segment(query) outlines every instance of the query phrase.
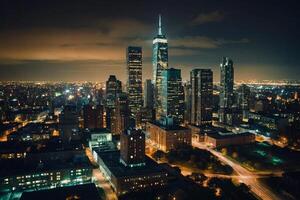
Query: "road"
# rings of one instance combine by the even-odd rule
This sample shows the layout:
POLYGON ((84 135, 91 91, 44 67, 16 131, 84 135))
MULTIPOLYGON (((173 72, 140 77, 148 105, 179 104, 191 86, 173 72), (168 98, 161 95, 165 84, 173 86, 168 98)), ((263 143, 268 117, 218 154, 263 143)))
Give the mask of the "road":
MULTIPOLYGON (((102 173, 98 167, 97 169, 93 169, 93 179, 96 185, 104 190, 105 196, 106 198, 104 199, 109 200, 117 200, 117 197, 115 193, 111 187, 109 182, 107 181, 102 173)), ((90 149, 88 148, 86 148, 86 152, 85 150, 87 156, 91 162, 92 164, 97 165, 97 164, 92 155, 92 153, 90 149)))
POLYGON ((260 198, 264 200, 280 200, 280 198, 275 195, 271 190, 257 179, 257 174, 250 171, 243 167, 238 163, 231 160, 224 156, 219 152, 213 149, 208 147, 205 145, 195 141, 193 141, 192 144, 193 146, 198 148, 207 150, 215 156, 221 161, 230 166, 231 166, 238 176, 236 177, 239 181, 244 183, 249 186, 251 191, 260 198))
POLYGON ((109 200, 117 200, 117 196, 116 195, 112 189, 109 182, 107 181, 101 172, 100 169, 94 169, 93 172, 93 176, 96 180, 95 184, 99 187, 103 189, 105 193, 106 198, 104 199, 109 200))

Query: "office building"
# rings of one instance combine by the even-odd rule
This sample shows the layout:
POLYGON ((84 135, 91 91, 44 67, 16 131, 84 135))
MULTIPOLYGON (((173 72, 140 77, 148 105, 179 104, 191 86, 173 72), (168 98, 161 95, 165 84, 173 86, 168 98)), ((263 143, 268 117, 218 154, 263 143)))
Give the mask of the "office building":
POLYGON ((150 135, 150 139, 156 148, 165 152, 167 152, 171 150, 176 148, 181 145, 191 145, 191 133, 190 129, 178 125, 172 124, 172 120, 168 120, 166 117, 165 122, 165 123, 159 122, 161 123, 155 122, 149 122, 147 123, 146 132, 150 135))
POLYGON ((153 107, 154 109, 154 88, 152 83, 150 79, 147 79, 144 83, 144 107, 152 109, 153 107))
POLYGON ((183 84, 185 85, 183 85, 184 91, 184 102, 185 106, 184 115, 184 120, 185 124, 190 124, 191 120, 191 115, 192 99, 192 93, 191 89, 192 89, 190 82, 189 81, 183 84))
POLYGON ((213 74, 212 70, 208 69, 193 69, 190 74, 191 88, 191 124, 197 125, 198 126, 211 124, 212 122, 213 97, 213 74))
POLYGON ((162 117, 172 117, 174 121, 176 124, 180 124, 184 123, 184 93, 182 83, 181 74, 181 70, 172 68, 163 71, 162 74, 161 96, 162 96, 161 100, 162 106, 162 111, 160 115, 162 117))
POLYGON ((76 106, 70 105, 66 105, 63 110, 61 114, 59 116, 59 120, 61 131, 60 135, 63 141, 66 143, 73 139, 78 139, 79 137, 78 129, 79 125, 79 118, 78 114, 76 110, 76 106))
POLYGON ((121 81, 117 80, 116 76, 112 75, 110 75, 108 80, 106 82, 106 97, 105 110, 105 114, 106 128, 110 130, 114 133, 116 132, 116 101, 117 97, 121 92, 122 94, 122 85, 121 81))
POLYGON ((145 134, 140 130, 131 129, 127 129, 121 134, 120 139, 120 162, 126 166, 133 167, 137 167, 145 165, 145 134))
POLYGON ((121 93, 122 91, 122 84, 120 80, 117 80, 116 76, 114 75, 110 75, 108 80, 106 82, 106 106, 112 108, 116 107, 115 106, 117 95, 121 93))
POLYGON ((74 200, 78 199, 83 200, 102 200, 102 199, 95 184, 93 183, 89 183, 91 184, 87 184, 72 186, 62 187, 51 189, 35 191, 27 192, 23 192, 21 197, 20 200, 32 200, 36 199, 51 200, 55 199, 60 200, 60 199, 69 200, 74 200))
POLYGON ((0 172, 0 192, 5 192, 33 190, 49 189, 49 188, 69 186, 87 183, 91 183, 92 179, 92 167, 81 144, 73 147, 69 146, 62 149, 60 142, 54 143, 53 141, 39 146, 26 146, 24 157, 20 157, 19 159, 10 159, 0 160, 1 167, 0 172))
POLYGON ((122 93, 118 95, 116 102, 116 109, 115 114, 116 118, 116 129, 114 133, 119 134, 120 134, 126 129, 130 126, 130 115, 129 102, 128 97, 126 93, 122 93))
POLYGON ((145 165, 138 167, 127 167, 123 165, 120 161, 120 151, 116 151, 112 152, 97 152, 98 159, 98 163, 101 171, 104 175, 105 179, 109 182, 115 193, 119 196, 127 193, 141 191, 146 190, 150 188, 153 189, 166 186, 168 182, 168 172, 165 170, 158 164, 149 157, 145 156, 145 165))
POLYGON ((124 131, 121 135, 120 151, 109 151, 111 152, 96 151, 97 157, 97 161, 99 165, 101 171, 106 179, 107 179, 118 196, 124 194, 131 192, 144 190, 148 188, 154 188, 161 187, 166 185, 168 181, 168 172, 150 158, 145 155, 145 137, 144 133, 140 130, 129 129, 124 131))
POLYGON ((146 126, 146 123, 149 122, 155 121, 155 109, 146 107, 143 107, 137 114, 135 122, 136 127, 140 129, 145 130, 146 126))
POLYGON ((114 146, 112 140, 112 134, 109 130, 105 129, 94 129, 88 133, 90 136, 90 138, 88 140, 88 145, 92 152, 97 149, 104 151, 112 149, 114 149, 114 146))
POLYGON ((168 44, 166 36, 162 33, 161 18, 160 14, 159 16, 158 35, 154 38, 153 43, 153 58, 152 62, 153 68, 153 76, 154 90, 154 94, 156 113, 156 119, 160 118, 163 111, 162 110, 162 72, 167 69, 168 69, 168 44))
POLYGON ((90 104, 83 106, 84 129, 85 128, 90 129, 96 129, 103 128, 103 115, 104 109, 102 105, 98 105, 94 106, 90 104))
POLYGON ((243 121, 248 121, 249 117, 249 113, 250 105, 249 107, 250 101, 250 89, 247 85, 243 84, 238 88, 238 106, 241 111, 242 111, 242 115, 243 121))
POLYGON ((131 114, 132 117, 135 118, 137 113, 143 105, 142 88, 142 49, 141 47, 137 47, 129 46, 127 49, 127 56, 126 54, 127 60, 127 74, 128 78, 127 83, 127 89, 129 102, 129 106, 131 114))
POLYGON ((234 83, 234 73, 233 62, 230 58, 226 57, 224 57, 221 64, 220 65, 220 93, 219 114, 219 122, 230 125, 232 125, 232 107, 234 99, 233 89, 234 83))

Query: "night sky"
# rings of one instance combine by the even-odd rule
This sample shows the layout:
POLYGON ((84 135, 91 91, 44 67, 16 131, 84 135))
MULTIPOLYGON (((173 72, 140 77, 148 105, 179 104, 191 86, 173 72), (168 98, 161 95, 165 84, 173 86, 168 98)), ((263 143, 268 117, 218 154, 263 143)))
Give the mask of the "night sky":
POLYGON ((0 0, 0 80, 14 80, 89 81, 105 81, 109 74, 115 74, 122 81, 126 80, 125 50, 128 45, 139 45, 143 47, 143 79, 152 78, 152 39, 157 33, 157 27, 158 13, 162 14, 163 33, 167 36, 169 44, 169 66, 182 69, 183 78, 188 79, 190 70, 195 67, 204 68, 212 68, 217 82, 219 78, 219 66, 222 56, 227 56, 232 58, 234 62, 236 80, 289 79, 299 79, 300 71, 300 8, 295 1, 261 1, 249 0, 229 1, 211 0, 177 1, 159 0, 140 1, 84 0, 80 1, 74 0, 67 1, 59 0, 44 1, 40 0, 33 1, 29 0, 0 0))

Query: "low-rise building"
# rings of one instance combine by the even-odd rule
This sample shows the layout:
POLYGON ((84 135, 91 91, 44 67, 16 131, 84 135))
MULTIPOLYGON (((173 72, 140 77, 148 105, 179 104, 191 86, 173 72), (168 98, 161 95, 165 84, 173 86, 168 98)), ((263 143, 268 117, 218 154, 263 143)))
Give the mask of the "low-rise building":
MULTIPOLYGON (((1 151, 1 155, 0 164, 0 192, 22 191, 27 190, 34 190, 47 189, 55 187, 74 185, 86 183, 90 183, 92 179, 92 167, 81 145, 73 144, 67 147, 66 145, 63 149, 60 141, 51 141, 47 144, 30 145, 22 143, 18 143, 14 144, 22 147, 16 151, 11 150, 7 151, 1 151)), ((4 148, 5 146, 0 145, 4 148)))
POLYGON ((112 133, 106 129, 94 129, 89 133, 90 135, 90 137, 88 141, 89 147, 92 151, 96 148, 100 148, 106 145, 107 143, 112 142, 112 133))
POLYGON ((142 190, 150 187, 152 188, 157 187, 161 187, 166 185, 168 180, 168 173, 160 167, 160 165, 155 162, 150 158, 146 156, 144 162, 146 164, 138 167, 134 167, 126 166, 120 162, 120 151, 115 151, 113 152, 98 152, 98 163, 101 171, 105 177, 110 183, 117 195, 121 195, 129 192, 142 190))
POLYGON ((204 142, 208 145, 212 147, 221 147, 231 145, 238 145, 247 144, 255 142, 255 135, 251 133, 247 132, 245 133, 240 133, 234 134, 236 133, 226 134, 214 133, 205 135, 205 137, 204 142))
POLYGON ((191 145, 191 133, 190 129, 185 127, 173 124, 171 125, 165 125, 160 123, 154 122, 148 122, 147 124, 146 131, 149 135, 149 137, 151 141, 156 148, 165 152, 167 152, 171 150, 171 149, 175 149, 178 145, 186 144, 187 145, 191 145))
POLYGON ((20 200, 28 200, 39 199, 48 200, 59 199, 57 200, 64 199, 69 200, 73 199, 88 200, 100 200, 102 199, 99 194, 97 188, 94 184, 91 183, 89 184, 78 185, 74 186, 62 187, 51 189, 36 191, 26 192, 22 193, 20 200))

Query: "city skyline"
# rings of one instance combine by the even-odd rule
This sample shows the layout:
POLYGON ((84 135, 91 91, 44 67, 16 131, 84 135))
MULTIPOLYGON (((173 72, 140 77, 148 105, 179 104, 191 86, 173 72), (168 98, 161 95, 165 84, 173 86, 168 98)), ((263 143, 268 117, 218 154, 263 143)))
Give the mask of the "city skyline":
POLYGON ((169 7, 167 1, 160 4, 159 10, 155 6, 156 2, 149 3, 132 1, 127 4, 90 1, 85 3, 63 1, 39 2, 23 2, 5 1, 0 3, 3 19, 0 24, 0 80, 75 81, 93 81, 104 82, 110 74, 115 74, 122 82, 126 82, 126 58, 123 53, 128 45, 137 45, 143 47, 143 81, 152 77, 152 40, 157 33, 157 17, 160 12, 163 18, 163 32, 167 34, 169 46, 169 66, 181 69, 183 80, 188 80, 190 71, 194 68, 209 68, 214 71, 214 81, 219 81, 219 63, 223 56, 227 56, 233 59, 235 63, 236 80, 289 79, 297 79, 299 62, 296 55, 299 49, 299 42, 297 25, 299 21, 296 15, 297 6, 283 4, 276 0, 272 5, 259 2, 248 3, 236 2, 229 4, 219 2, 189 1, 189 6, 185 6, 179 2, 169 7), (269 13, 264 13, 267 7, 269 13), (129 12, 133 9, 137 12, 129 12), (119 9, 108 9, 115 7, 119 9))

